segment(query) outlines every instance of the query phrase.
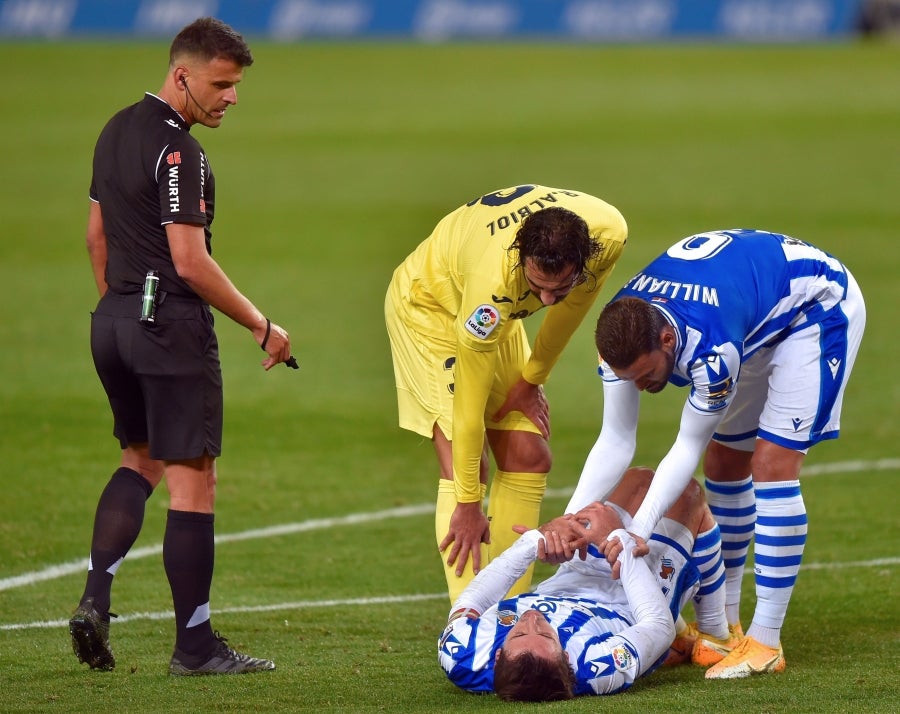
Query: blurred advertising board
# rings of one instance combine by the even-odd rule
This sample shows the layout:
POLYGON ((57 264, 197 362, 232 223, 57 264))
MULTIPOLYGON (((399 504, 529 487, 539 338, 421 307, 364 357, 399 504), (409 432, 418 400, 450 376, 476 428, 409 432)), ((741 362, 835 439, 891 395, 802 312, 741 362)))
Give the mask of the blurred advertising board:
POLYGON ((291 42, 305 38, 348 39, 362 38, 405 39, 434 42, 458 39, 526 39, 609 43, 693 40, 761 42, 821 41, 855 34, 859 29, 863 0, 139 0, 0 0, 0 37, 50 38, 130 35, 137 36, 171 36, 198 16, 214 15, 247 35, 291 42))

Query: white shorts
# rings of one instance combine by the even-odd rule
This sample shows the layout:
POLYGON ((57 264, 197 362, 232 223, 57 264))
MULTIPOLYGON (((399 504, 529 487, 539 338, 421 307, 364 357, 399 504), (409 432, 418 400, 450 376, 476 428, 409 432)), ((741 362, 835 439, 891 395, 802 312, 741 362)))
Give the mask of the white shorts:
POLYGON ((861 290, 848 271, 848 290, 845 299, 823 322, 798 331, 773 347, 760 349, 742 365, 734 399, 713 437, 714 441, 738 450, 753 451, 758 437, 784 447, 803 452, 818 442, 838 437, 843 396, 861 342, 866 320, 866 312, 861 290))

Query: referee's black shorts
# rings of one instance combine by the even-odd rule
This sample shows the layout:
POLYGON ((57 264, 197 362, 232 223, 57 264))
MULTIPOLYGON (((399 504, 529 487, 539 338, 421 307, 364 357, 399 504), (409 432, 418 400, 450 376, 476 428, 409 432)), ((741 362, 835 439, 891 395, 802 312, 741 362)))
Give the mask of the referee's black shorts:
POLYGON ((108 397, 114 417, 114 433, 123 449, 130 444, 149 443, 150 458, 170 461, 196 458, 204 455, 219 456, 221 452, 223 417, 223 392, 217 340, 210 308, 198 300, 167 296, 157 308, 156 323, 140 323, 141 294, 124 295, 108 292, 100 301, 92 314, 91 349, 96 369, 108 397))

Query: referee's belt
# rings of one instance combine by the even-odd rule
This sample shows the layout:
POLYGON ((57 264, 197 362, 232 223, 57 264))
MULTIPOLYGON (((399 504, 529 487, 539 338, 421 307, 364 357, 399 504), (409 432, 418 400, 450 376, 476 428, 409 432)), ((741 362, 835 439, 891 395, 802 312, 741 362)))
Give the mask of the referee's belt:
MULTIPOLYGON (((208 304, 199 296, 195 294, 191 295, 187 294, 174 293, 162 290, 157 290, 156 295, 156 302, 157 306, 162 305, 163 302, 167 300, 171 302, 186 303, 191 303, 199 305, 203 305, 208 304)), ((128 297, 135 295, 142 296, 143 292, 141 289, 124 292, 110 290, 109 292, 117 296, 128 297)))

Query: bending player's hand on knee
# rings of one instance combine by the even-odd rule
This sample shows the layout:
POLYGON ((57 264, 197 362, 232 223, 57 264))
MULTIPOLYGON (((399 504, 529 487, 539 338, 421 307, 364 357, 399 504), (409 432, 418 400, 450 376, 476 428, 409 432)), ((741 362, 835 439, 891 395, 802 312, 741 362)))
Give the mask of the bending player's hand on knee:
POLYGON ((455 538, 450 531, 439 546, 441 552, 447 555, 447 564, 451 566, 456 565, 455 573, 457 577, 461 576, 471 556, 473 573, 477 574, 481 567, 481 558, 480 541, 474 543, 467 539, 455 538))
POLYGON ((502 406, 491 418, 495 421, 499 421, 511 411, 519 411, 536 425, 545 439, 550 438, 550 427, 549 406, 542 386, 529 383, 524 378, 520 378, 510 389, 502 406))
POLYGON ((473 503, 458 503, 451 518, 449 530, 439 545, 439 550, 443 553, 450 547, 447 557, 447 565, 456 565, 456 576, 461 576, 470 556, 472 560, 473 572, 477 574, 481 568, 481 543, 490 544, 490 534, 489 523, 482 510, 480 502, 473 503))

